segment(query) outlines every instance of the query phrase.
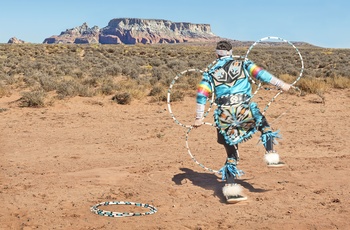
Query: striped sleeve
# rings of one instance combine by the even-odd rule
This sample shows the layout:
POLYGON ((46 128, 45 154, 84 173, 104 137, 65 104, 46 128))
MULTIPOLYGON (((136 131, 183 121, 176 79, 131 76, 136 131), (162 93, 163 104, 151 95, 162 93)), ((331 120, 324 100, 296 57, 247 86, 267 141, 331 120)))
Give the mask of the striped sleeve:
POLYGON ((269 72, 258 66, 254 63, 251 61, 249 61, 245 63, 246 68, 250 75, 252 77, 258 80, 260 80, 264 82, 270 82, 273 75, 269 73, 269 72))
POLYGON ((203 78, 199 84, 197 90, 197 103, 200 104, 206 104, 207 99, 212 92, 212 90, 211 85, 208 79, 208 75, 209 74, 205 73, 203 74, 203 78))

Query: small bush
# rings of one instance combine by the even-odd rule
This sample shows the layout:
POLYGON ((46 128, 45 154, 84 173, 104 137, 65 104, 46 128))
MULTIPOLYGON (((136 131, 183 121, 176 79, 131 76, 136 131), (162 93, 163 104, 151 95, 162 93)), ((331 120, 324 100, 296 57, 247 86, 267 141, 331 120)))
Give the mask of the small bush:
POLYGON ((330 88, 329 84, 327 84, 325 79, 320 79, 316 78, 304 77, 306 78, 301 78, 299 82, 297 82, 296 86, 298 87, 303 91, 307 93, 318 94, 328 92, 328 91, 330 88))
POLYGON ((46 94, 44 91, 40 90, 38 91, 26 92, 22 93, 21 104, 22 107, 44 107, 45 105, 45 100, 46 94))
POLYGON ((122 105, 129 104, 130 104, 132 99, 131 94, 127 92, 120 92, 118 93, 112 97, 112 100, 118 103, 119 104, 124 104, 122 105))
POLYGON ((326 81, 328 83, 334 88, 339 89, 343 89, 350 88, 350 79, 345 77, 330 77, 332 78, 327 78, 326 81))
POLYGON ((110 95, 114 93, 117 87, 116 85, 112 84, 103 84, 100 89, 99 92, 103 95, 110 95))
POLYGON ((69 81, 64 81, 59 84, 57 90, 56 89, 58 99, 63 99, 67 97, 72 97, 76 96, 89 97, 93 96, 95 93, 93 89, 86 85, 83 85, 79 83, 72 80, 67 80, 69 81))
POLYGON ((155 86, 151 89, 151 90, 149 94, 149 96, 157 96, 164 93, 165 92, 164 87, 162 87, 158 85, 157 85, 155 86))
POLYGON ((184 99, 184 93, 180 91, 177 91, 171 94, 171 101, 175 102, 176 101, 183 101, 184 99))
POLYGON ((47 92, 51 91, 56 90, 57 86, 57 82, 52 78, 46 74, 44 74, 38 77, 40 78, 38 79, 40 84, 43 89, 47 92))
POLYGON ((167 101, 167 92, 165 88, 161 86, 157 85, 155 86, 151 89, 151 90, 149 94, 149 96, 152 96, 151 102, 167 101))
POLYGON ((10 95, 10 90, 6 89, 8 88, 0 84, 0 98, 3 98, 1 97, 10 95))

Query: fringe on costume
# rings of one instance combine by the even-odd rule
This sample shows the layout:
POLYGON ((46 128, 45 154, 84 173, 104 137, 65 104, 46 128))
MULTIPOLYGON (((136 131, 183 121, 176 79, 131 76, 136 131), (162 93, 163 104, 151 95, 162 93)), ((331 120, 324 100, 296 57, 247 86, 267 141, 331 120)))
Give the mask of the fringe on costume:
POLYGON ((233 177, 231 178, 236 178, 241 176, 245 173, 243 171, 238 169, 236 165, 237 165, 236 160, 233 158, 227 158, 227 160, 225 164, 218 172, 222 175, 222 180, 224 181, 228 179, 226 178, 233 177))
POLYGON ((260 138, 260 140, 264 146, 266 148, 268 140, 272 140, 273 144, 277 144, 277 140, 276 142, 275 138, 281 139, 283 137, 279 134, 279 130, 278 130, 274 132, 270 131, 267 132, 262 134, 260 138))
POLYGON ((255 102, 251 102, 250 105, 250 109, 252 113, 253 118, 254 117, 256 124, 261 124, 263 116, 262 118, 262 116, 256 103, 255 102))

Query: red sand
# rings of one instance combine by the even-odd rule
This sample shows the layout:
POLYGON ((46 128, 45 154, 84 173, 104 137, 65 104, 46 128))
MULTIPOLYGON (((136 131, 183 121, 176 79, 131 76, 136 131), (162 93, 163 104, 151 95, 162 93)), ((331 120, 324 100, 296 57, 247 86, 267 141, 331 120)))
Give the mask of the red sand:
MULTIPOLYGON (((298 96, 282 95, 271 106, 266 114, 273 127, 280 130, 283 136, 276 148, 287 165, 285 168, 267 168, 263 161, 263 147, 257 144, 259 134, 255 135, 251 140, 240 145, 241 160, 239 166, 246 174, 237 181, 243 186, 249 201, 239 204, 226 204, 221 191, 223 184, 219 176, 203 169, 192 161, 185 146, 186 129, 176 124, 169 115, 166 103, 160 104, 136 101, 129 105, 118 105, 106 97, 78 98, 57 102, 50 108, 20 108, 14 103, 19 97, 15 96, 0 98, 0 108, 8 110, 0 113, 0 203, 0 229, 158 229, 328 229, 349 229, 350 191, 350 152, 349 131, 350 115, 350 90, 338 90, 325 95, 325 106, 317 95, 298 96), (99 216, 90 212, 90 207, 104 201, 130 201, 153 204, 159 212, 148 216, 115 218, 99 216)), ((188 134, 191 151, 206 166, 218 170, 226 160, 223 148, 216 143, 214 128, 206 124, 188 134)), ((172 104, 173 112, 191 120, 194 114, 193 98, 172 104)), ((131 206, 108 206, 103 209, 121 212, 147 212, 148 209, 131 206)), ((210 114, 205 120, 213 122, 210 114)))

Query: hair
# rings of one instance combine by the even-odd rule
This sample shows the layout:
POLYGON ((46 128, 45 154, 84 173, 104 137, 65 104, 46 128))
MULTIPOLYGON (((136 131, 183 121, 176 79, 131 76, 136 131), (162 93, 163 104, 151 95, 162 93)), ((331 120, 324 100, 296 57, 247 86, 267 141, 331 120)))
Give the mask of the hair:
POLYGON ((230 42, 223 40, 218 42, 217 41, 216 49, 219 50, 225 50, 230 51, 232 48, 232 44, 230 42))

